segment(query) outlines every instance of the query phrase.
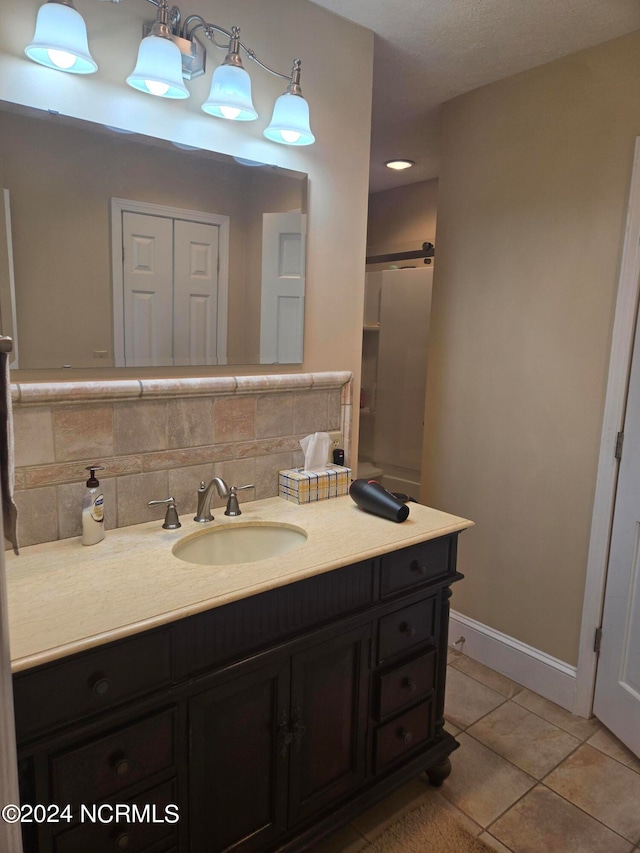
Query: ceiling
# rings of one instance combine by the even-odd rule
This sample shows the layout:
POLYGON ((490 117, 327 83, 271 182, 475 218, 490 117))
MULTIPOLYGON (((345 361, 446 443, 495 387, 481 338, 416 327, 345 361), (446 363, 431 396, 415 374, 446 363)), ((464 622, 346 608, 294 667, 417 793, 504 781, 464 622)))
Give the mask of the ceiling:
POLYGON ((314 0, 318 5, 374 31, 375 39, 371 160, 371 191, 376 191, 437 177, 439 172, 439 121, 440 105, 452 98, 481 86, 614 38, 640 28, 640 0, 485 0, 314 0), (392 158, 407 158, 415 161, 416 167, 402 172, 394 172, 383 165, 392 158))

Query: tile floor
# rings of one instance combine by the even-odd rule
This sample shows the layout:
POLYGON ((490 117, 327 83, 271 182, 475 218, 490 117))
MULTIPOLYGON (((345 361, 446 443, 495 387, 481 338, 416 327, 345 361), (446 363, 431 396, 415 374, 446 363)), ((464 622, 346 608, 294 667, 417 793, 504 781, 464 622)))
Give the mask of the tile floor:
POLYGON ((492 850, 507 853, 640 853, 640 762, 595 719, 581 719, 488 668, 451 649, 448 668, 446 709, 447 729, 457 737, 461 747, 451 756, 453 771, 440 789, 434 789, 418 777, 317 847, 312 853, 355 853, 401 815, 429 798, 455 814, 473 834, 480 837, 492 850))

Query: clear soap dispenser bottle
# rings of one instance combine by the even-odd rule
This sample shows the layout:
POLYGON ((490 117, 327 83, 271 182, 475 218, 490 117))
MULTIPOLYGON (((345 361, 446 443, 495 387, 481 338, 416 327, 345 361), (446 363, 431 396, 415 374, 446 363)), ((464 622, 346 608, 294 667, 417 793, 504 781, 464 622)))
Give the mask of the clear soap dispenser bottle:
POLYGON ((103 540, 105 536, 104 521, 104 497, 99 487, 99 482, 94 475, 97 470, 104 470, 103 466, 95 465, 86 468, 90 473, 90 477, 86 482, 87 490, 84 495, 82 507, 82 545, 93 545, 103 540))

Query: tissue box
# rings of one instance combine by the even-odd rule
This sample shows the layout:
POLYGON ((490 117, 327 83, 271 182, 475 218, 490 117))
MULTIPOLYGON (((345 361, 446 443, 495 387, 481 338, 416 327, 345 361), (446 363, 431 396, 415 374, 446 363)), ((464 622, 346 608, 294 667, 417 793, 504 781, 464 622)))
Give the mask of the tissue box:
POLYGON ((279 472, 279 496, 285 499, 298 504, 313 502, 329 498, 348 494, 350 482, 351 468, 334 465, 329 465, 325 468, 306 471, 299 469, 287 469, 279 472))

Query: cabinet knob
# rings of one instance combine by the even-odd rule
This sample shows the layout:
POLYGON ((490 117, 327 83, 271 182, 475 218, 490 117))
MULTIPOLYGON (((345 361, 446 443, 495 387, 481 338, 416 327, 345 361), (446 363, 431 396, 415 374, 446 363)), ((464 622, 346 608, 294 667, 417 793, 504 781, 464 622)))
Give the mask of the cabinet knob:
POLYGON ((118 850, 125 850, 129 849, 131 838, 128 833, 122 833, 115 839, 115 848, 118 850))
POLYGON ((110 691, 111 687, 110 683, 108 679, 102 676, 96 676, 90 683, 93 694, 100 697, 106 695, 110 691))
POLYGON ((131 771, 133 764, 129 759, 125 758, 119 758, 114 765, 114 770, 117 775, 122 776, 127 775, 131 771))
POLYGON ((428 565, 422 564, 417 561, 413 561, 411 566, 411 570, 422 575, 426 575, 428 572, 428 565))
POLYGON ((407 622, 402 622, 399 627, 400 631, 410 637, 415 636, 416 632, 416 628, 407 622))
POLYGON ((403 744, 407 745, 412 742, 413 736, 411 732, 403 727, 403 728, 399 729, 398 734, 399 738, 402 740, 403 744))
POLYGON ((415 681, 408 677, 405 677, 400 685, 411 692, 415 692, 417 689, 417 685, 415 681))

